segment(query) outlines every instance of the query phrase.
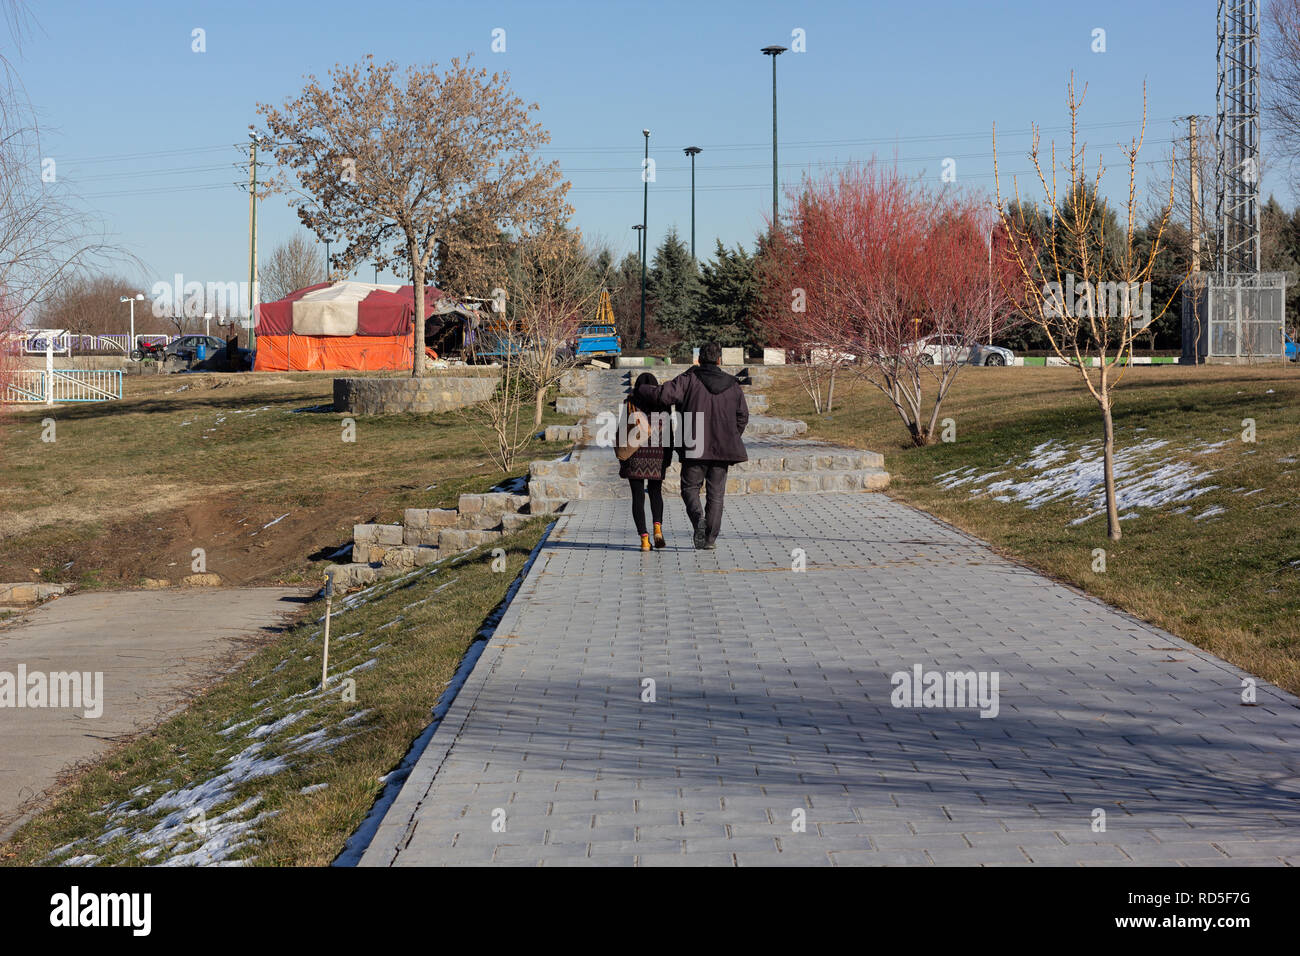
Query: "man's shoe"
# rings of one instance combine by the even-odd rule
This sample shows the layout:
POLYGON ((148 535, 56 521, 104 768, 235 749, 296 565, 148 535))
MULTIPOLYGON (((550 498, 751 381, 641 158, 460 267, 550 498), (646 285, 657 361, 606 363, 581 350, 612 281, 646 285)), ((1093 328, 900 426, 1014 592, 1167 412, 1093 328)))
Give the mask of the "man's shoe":
POLYGON ((695 549, 702 550, 706 548, 706 530, 702 525, 695 530, 693 538, 693 542, 695 549))
POLYGON ((716 543, 711 541, 706 541, 703 546, 703 550, 716 550, 716 543))

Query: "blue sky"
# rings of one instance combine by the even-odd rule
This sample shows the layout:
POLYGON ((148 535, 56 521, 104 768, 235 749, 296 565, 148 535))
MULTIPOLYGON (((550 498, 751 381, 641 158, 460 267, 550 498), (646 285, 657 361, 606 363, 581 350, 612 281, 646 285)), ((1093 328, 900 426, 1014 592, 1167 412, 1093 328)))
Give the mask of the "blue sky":
MULTIPOLYGON (((771 66, 758 48, 775 43, 791 47, 792 30, 804 30, 807 51, 778 58, 781 180, 797 181, 802 171, 880 155, 939 180, 944 158, 954 158, 958 183, 992 189, 991 125, 997 122, 1002 170, 1024 172, 1030 122, 1058 131, 1066 124, 1065 89, 1071 70, 1090 85, 1082 119, 1089 144, 1102 148, 1110 168, 1123 164, 1117 145, 1135 133, 1147 82, 1149 141, 1142 158, 1158 162, 1182 115, 1215 112, 1215 4, 1209 0, 1101 0, 1085 7, 1054 2, 705 2, 362 3, 358 2, 83 2, 42 3, 34 10, 37 24, 15 61, 44 127, 42 154, 55 158, 60 182, 76 190, 145 266, 141 285, 178 273, 201 282, 247 279, 247 196, 236 185, 257 102, 282 102, 301 88, 303 76, 373 55, 405 65, 447 61, 472 51, 481 65, 510 72, 512 84, 553 134, 550 152, 573 184, 574 221, 590 239, 605 240, 620 254, 636 249, 632 224, 641 221, 641 128, 649 127, 658 180, 650 186, 649 230, 653 247, 672 224, 686 238, 690 221, 690 173, 683 146, 702 146, 697 162, 697 250, 703 258, 715 241, 751 244, 771 206, 771 66), (191 52, 193 29, 206 32, 206 53, 191 52), (506 52, 490 51, 495 28, 505 29, 506 52), (1091 52, 1096 28, 1105 30, 1106 52, 1091 52)), ((272 197, 259 208, 262 253, 300 228, 284 200, 272 197)), ((1266 174, 1263 188, 1290 202, 1279 178, 1266 174)))

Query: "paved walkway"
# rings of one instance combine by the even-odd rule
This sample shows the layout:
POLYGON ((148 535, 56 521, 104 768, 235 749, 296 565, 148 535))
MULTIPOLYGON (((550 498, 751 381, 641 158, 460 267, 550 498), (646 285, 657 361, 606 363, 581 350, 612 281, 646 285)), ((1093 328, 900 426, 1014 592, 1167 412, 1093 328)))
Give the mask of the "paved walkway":
POLYGON ((1260 683, 1258 707, 1241 705, 1242 672, 1184 642, 994 555, 986 546, 877 493, 729 498, 723 535, 715 552, 694 552, 679 501, 669 503, 667 552, 636 552, 626 501, 578 501, 561 517, 496 633, 364 854, 363 865, 1176 864, 1300 864, 1300 700, 1260 683), (999 713, 985 720, 974 708, 896 708, 890 676, 919 664, 926 670, 998 673, 999 713), (806 550, 807 571, 791 571, 795 548, 806 550), (646 678, 656 681, 654 702, 642 701, 646 678))
POLYGON ((159 721, 170 710, 183 703, 187 694, 224 668, 225 662, 251 638, 263 637, 299 608, 311 591, 288 588, 223 588, 213 589, 89 592, 62 597, 23 614, 22 621, 0 628, 0 672, 16 677, 21 666, 28 675, 75 671, 102 674, 102 694, 91 711, 103 708, 99 716, 87 716, 88 708, 0 707, 0 840, 12 832, 23 805, 49 788, 65 768, 103 754, 122 736, 159 721))

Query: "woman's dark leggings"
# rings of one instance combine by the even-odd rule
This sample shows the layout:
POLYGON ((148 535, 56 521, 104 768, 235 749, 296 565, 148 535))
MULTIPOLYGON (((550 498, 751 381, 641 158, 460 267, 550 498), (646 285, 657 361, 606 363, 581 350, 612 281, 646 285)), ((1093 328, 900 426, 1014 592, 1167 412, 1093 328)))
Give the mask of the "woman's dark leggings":
POLYGON ((648 534, 644 510, 644 501, 648 493, 653 521, 657 523, 662 523, 664 511, 664 505, 661 480, 635 479, 628 479, 631 489, 633 514, 638 534, 648 534))

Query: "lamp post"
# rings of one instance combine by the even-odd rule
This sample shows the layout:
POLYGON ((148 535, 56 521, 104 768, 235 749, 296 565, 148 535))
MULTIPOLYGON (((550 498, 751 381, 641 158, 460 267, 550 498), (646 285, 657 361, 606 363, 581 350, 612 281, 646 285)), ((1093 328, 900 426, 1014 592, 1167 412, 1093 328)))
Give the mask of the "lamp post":
POLYGON ((648 210, 648 144, 650 133, 650 129, 642 129, 645 147, 642 171, 643 187, 643 206, 642 241, 644 253, 641 257, 641 289, 640 312, 640 334, 637 348, 642 351, 647 347, 645 317, 646 256, 648 252, 648 234, 647 230, 648 210))
POLYGON ((787 48, 777 45, 770 45, 761 49, 762 54, 772 57, 772 110, 773 132, 773 203, 772 230, 774 234, 777 227, 778 217, 778 193, 777 130, 777 95, 776 72, 776 59, 781 53, 786 52, 787 48))
POLYGON ((325 245, 326 257, 325 255, 326 275, 326 282, 330 281, 331 272, 330 257, 330 247, 331 239, 328 237, 322 237, 325 245))
POLYGON ((213 317, 213 314, 209 312, 204 312, 205 328, 205 336, 210 335, 210 322, 213 317))
POLYGON ((695 156, 703 151, 700 147, 694 146, 689 146, 684 149, 684 153, 690 157, 691 163, 691 248, 692 258, 696 259, 695 246, 695 156))
POLYGON ((134 296, 121 296, 119 302, 128 302, 130 305, 130 329, 128 346, 127 351, 128 357, 135 346, 134 319, 134 305, 135 301, 143 301, 145 297, 143 293, 138 293, 134 296))

